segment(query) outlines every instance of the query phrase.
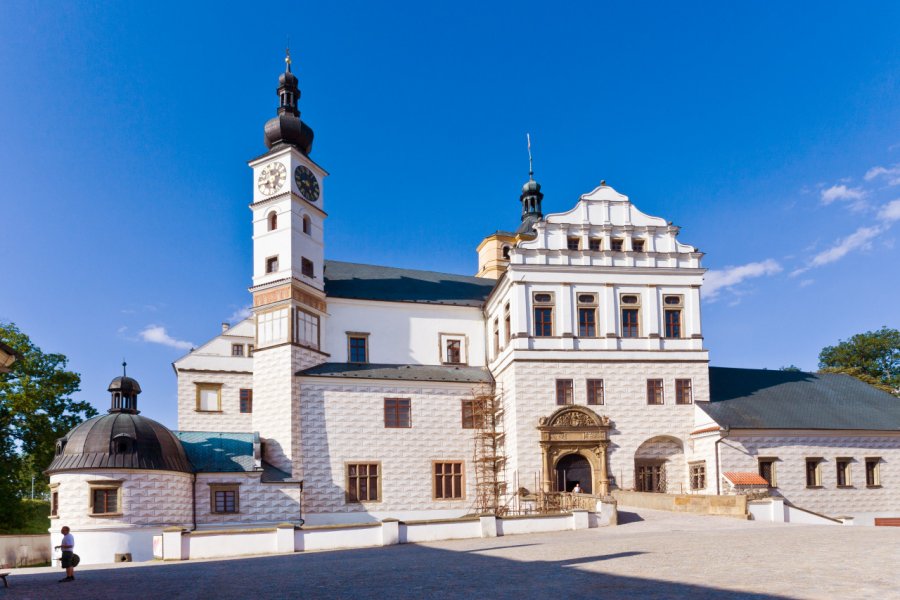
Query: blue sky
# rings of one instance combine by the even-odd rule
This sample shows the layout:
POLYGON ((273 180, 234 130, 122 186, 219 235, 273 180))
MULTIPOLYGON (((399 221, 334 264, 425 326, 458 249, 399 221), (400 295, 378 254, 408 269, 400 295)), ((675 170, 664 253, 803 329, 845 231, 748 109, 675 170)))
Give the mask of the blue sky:
POLYGON ((106 387, 124 356, 143 387, 141 410, 173 427, 176 423, 174 361, 187 345, 204 343, 249 303, 251 173, 245 162, 263 152, 262 125, 276 109, 275 89, 288 36, 300 82, 302 116, 316 131, 313 158, 328 170, 326 254, 335 259, 472 274, 476 268, 475 247, 486 233, 515 226, 519 216, 518 191, 527 176, 525 131, 533 136, 536 177, 543 184, 545 212, 565 211, 604 178, 646 213, 665 217, 683 228, 680 239, 705 251, 704 330, 713 365, 777 368, 790 363, 814 370, 819 349, 858 332, 900 323, 900 247, 900 44, 900 5, 893 3, 721 3, 563 4, 533 3, 272 3, 42 3, 0 2, 0 229, 3 241, 0 320, 15 322, 46 351, 63 352, 83 378, 81 397, 107 409, 106 387))

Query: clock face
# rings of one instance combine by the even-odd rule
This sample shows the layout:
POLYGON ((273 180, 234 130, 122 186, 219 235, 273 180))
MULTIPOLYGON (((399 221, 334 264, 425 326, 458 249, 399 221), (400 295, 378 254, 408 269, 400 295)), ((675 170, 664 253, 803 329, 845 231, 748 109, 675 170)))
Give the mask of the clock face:
POLYGON ((285 166, 279 162, 274 162, 265 166, 261 171, 258 180, 258 188, 260 192, 266 195, 271 195, 280 189, 285 182, 287 172, 285 166))
POLYGON ((306 167, 301 165, 296 168, 294 172, 294 176, 297 187, 304 198, 311 202, 317 201, 320 193, 319 184, 314 173, 306 167))

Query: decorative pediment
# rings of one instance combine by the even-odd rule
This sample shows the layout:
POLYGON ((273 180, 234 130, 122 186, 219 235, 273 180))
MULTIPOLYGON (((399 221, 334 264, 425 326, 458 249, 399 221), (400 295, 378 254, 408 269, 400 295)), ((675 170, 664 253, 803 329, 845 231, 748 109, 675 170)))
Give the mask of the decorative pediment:
POLYGON ((571 405, 560 408, 551 415, 540 419, 539 425, 541 429, 550 428, 595 428, 600 427, 605 428, 609 428, 609 418, 605 416, 601 416, 586 407, 571 405))

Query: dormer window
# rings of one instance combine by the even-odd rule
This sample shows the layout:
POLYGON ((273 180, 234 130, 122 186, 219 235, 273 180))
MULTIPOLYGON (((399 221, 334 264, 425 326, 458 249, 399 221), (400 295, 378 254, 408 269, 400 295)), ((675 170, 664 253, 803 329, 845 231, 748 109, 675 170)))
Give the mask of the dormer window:
POLYGON ((113 454, 130 454, 133 450, 133 444, 134 440, 126 434, 118 434, 111 440, 111 444, 110 452, 113 454))
POLYGON ((602 247, 602 238, 589 238, 589 247, 590 251, 600 251, 602 247))
POLYGON ((622 252, 624 245, 624 240, 620 238, 613 238, 611 241, 611 250, 615 252, 622 252))
POLYGON ((271 211, 268 216, 268 230, 271 231, 277 229, 278 225, 277 223, 278 219, 278 215, 275 211, 271 211))
POLYGON ((571 251, 576 251, 580 249, 580 237, 574 236, 569 236, 567 239, 567 249, 571 251))
POLYGON ((643 253, 645 246, 645 241, 641 239, 632 239, 632 248, 634 252, 638 252, 643 253))
POLYGON ((67 442, 67 440, 63 439, 57 441, 56 446, 56 455, 61 455, 63 452, 67 442))

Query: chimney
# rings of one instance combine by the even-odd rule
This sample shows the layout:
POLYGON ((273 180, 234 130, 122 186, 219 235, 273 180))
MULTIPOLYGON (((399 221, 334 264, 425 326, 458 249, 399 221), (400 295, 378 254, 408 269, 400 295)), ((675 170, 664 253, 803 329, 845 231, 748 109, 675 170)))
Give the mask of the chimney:
POLYGON ((221 328, 223 334, 229 330, 230 326, 228 322, 222 322, 221 324, 221 328))

